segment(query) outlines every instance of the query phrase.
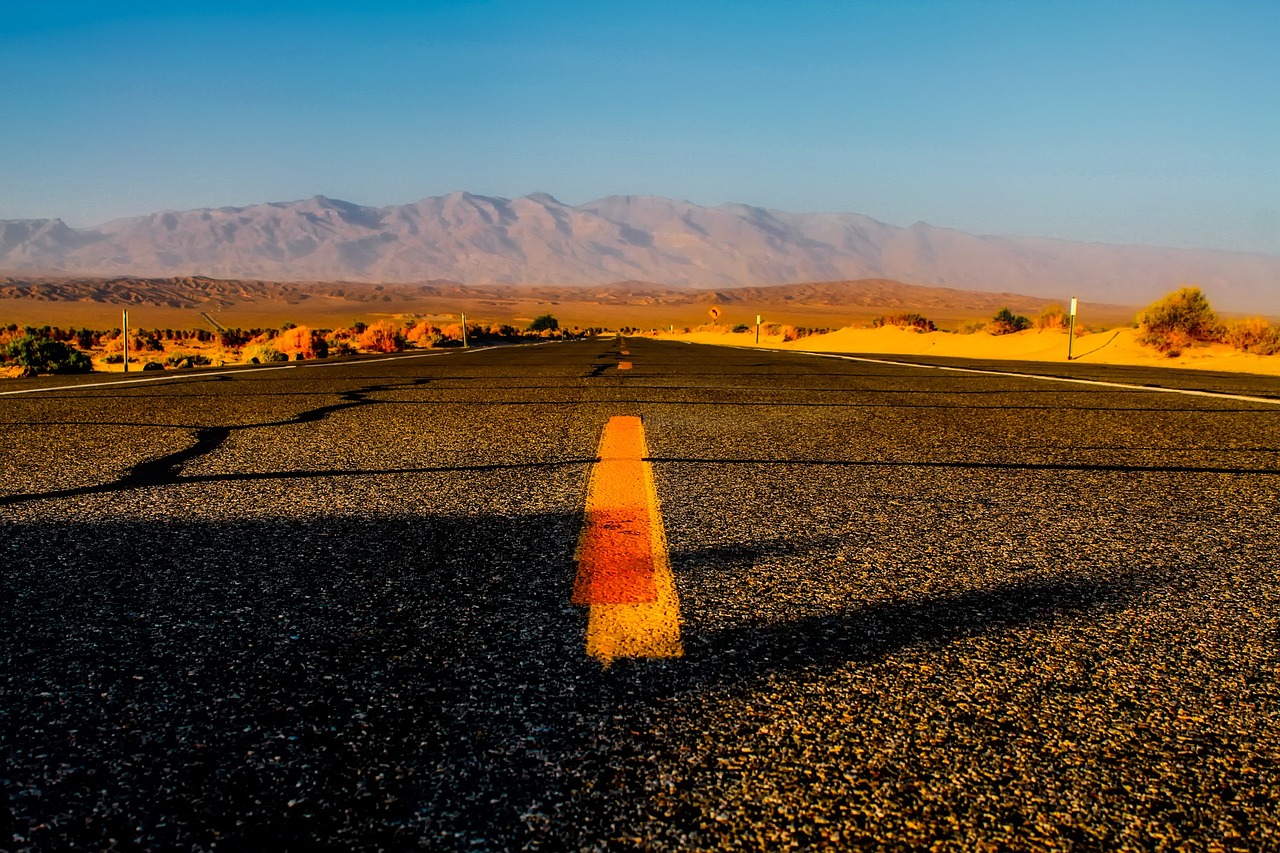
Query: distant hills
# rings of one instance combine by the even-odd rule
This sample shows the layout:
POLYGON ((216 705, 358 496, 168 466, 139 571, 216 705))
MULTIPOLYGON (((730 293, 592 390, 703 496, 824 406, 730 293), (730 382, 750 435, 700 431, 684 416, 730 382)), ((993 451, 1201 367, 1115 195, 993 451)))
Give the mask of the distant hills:
POLYGON ((817 214, 791 213, 738 204, 708 207, 652 196, 613 196, 573 207, 541 193, 510 200, 458 192, 409 204, 374 208, 318 196, 302 201, 159 213, 114 221, 89 229, 72 229, 60 220, 0 220, 0 271, 21 274, 212 278, 289 281, 408 282, 443 280, 470 285, 598 286, 609 282, 639 281, 667 290, 675 288, 722 289, 805 282, 889 279, 938 287, 1022 294, 1061 301, 1072 295, 1099 302, 1141 305, 1186 282, 1203 286, 1216 308, 1280 314, 1280 256, 1074 242, 1030 237, 979 236, 919 223, 903 229, 854 213, 817 214))

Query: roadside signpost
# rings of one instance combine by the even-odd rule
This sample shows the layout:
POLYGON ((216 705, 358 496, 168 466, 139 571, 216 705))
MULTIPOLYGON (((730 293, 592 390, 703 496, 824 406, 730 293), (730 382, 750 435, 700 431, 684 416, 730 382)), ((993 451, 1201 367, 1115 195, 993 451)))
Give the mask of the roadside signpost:
POLYGON ((1068 361, 1072 360, 1073 354, 1074 333, 1078 304, 1078 298, 1073 296, 1070 301, 1069 328, 1068 357, 1068 361))

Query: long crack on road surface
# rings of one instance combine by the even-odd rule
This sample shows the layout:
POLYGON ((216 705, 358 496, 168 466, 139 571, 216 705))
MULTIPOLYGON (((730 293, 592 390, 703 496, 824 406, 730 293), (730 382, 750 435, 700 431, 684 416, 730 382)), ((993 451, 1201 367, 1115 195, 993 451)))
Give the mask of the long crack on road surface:
POLYGON ((341 402, 306 410, 283 420, 237 426, 200 427, 195 429, 195 442, 189 447, 135 464, 115 481, 75 488, 0 497, 0 506, 11 505, 49 499, 128 491, 140 488, 175 484, 189 480, 207 480, 211 478, 184 478, 181 472, 186 465, 215 451, 235 432, 280 428, 318 422, 338 412, 362 406, 383 404, 388 401, 368 399, 371 394, 421 386, 431 380, 420 377, 404 383, 371 385, 337 394, 341 402))

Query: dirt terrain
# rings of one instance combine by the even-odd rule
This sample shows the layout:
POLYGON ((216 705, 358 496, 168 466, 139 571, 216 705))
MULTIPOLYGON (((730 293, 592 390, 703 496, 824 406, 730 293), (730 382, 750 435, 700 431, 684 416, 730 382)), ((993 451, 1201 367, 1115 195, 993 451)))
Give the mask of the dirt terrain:
MULTIPOLYGON (((913 285, 885 279, 870 279, 695 291, 640 281, 615 282, 594 287, 470 285, 444 280, 396 284, 337 282, 274 282, 258 280, 225 280, 202 277, 143 278, 33 277, 0 277, 0 323, 108 328, 119 326, 121 309, 129 309, 131 325, 149 328, 273 327, 289 322, 325 329, 414 313, 452 319, 465 312, 470 320, 521 325, 542 314, 553 313, 563 326, 652 328, 696 326, 708 322, 713 305, 720 310, 719 323, 754 324, 757 313, 769 322, 819 328, 838 328, 886 314, 918 311, 945 329, 987 318, 1003 306, 1032 317, 1055 301, 1012 293, 992 293, 913 285)), ((1131 323, 1136 307, 1087 304, 1085 308, 1090 324, 1111 326, 1131 323)))

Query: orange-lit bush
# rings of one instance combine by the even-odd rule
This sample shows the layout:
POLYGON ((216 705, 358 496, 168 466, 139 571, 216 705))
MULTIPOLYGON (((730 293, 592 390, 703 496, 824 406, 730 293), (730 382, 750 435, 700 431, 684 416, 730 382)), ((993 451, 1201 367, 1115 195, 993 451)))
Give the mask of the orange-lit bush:
POLYGON ((370 326, 366 327, 357 340, 357 347, 363 351, 388 353, 404 351, 406 344, 406 340, 398 327, 386 321, 380 321, 370 326))
POLYGON ((1061 305, 1054 304, 1045 307, 1035 321, 1035 327, 1039 330, 1064 330, 1069 328, 1070 318, 1061 305))
POLYGON ((1280 355, 1280 328, 1272 326, 1266 319, 1255 317, 1236 321, 1228 324, 1223 337, 1224 341, 1240 351, 1263 355, 1280 355))
POLYGON ((283 331, 276 337, 271 342, 275 349, 291 359, 301 358, 305 359, 326 358, 328 353, 328 344, 321 333, 308 327, 302 326, 296 326, 283 331))

